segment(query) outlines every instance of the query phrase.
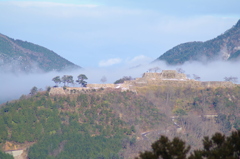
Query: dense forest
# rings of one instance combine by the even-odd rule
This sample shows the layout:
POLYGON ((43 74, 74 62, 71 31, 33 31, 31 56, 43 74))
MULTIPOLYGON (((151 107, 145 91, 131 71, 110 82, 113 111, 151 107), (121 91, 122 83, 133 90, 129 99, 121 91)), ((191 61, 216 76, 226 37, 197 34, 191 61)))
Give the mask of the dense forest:
POLYGON ((136 130, 135 125, 140 125, 139 129, 149 129, 160 123, 164 122, 165 116, 158 111, 153 104, 143 97, 139 97, 131 92, 107 91, 100 90, 91 92, 86 94, 81 94, 73 96, 56 96, 50 97, 47 92, 42 92, 30 97, 23 96, 17 101, 7 103, 1 108, 0 127, 0 141, 3 145, 6 140, 19 143, 30 142, 38 142, 29 148, 29 158, 66 158, 66 156, 73 156, 70 158, 76 158, 80 155, 84 158, 96 158, 100 157, 109 158, 119 158, 118 154, 120 150, 126 148, 126 146, 135 144, 136 140, 136 130), (128 109, 130 113, 134 113, 134 115, 128 114, 120 115, 127 112, 128 109), (131 117, 127 120, 122 118, 129 115, 131 117), (153 119, 159 122, 152 123, 153 119))
POLYGON ((140 151, 149 150, 152 143, 161 135, 166 135, 171 139, 176 136, 181 138, 194 149, 201 147, 201 141, 204 136, 210 136, 217 132, 228 134, 232 131, 240 128, 240 87, 228 88, 201 88, 158 86, 152 86, 136 87, 137 93, 129 91, 123 92, 117 89, 105 89, 93 90, 83 93, 62 96, 60 95, 49 96, 48 91, 39 92, 34 95, 23 96, 18 100, 9 102, 1 105, 0 114, 0 138, 1 148, 8 141, 14 143, 35 143, 28 150, 28 155, 29 159, 48 158, 83 158, 101 158, 105 159, 130 158, 134 158, 140 151))

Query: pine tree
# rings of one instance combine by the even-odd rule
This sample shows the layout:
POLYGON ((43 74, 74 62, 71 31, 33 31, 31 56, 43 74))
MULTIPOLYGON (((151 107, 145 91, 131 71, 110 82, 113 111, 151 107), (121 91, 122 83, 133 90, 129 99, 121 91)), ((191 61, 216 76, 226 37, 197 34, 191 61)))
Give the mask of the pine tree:
POLYGON ((165 159, 186 159, 187 153, 189 152, 190 148, 190 146, 186 146, 185 142, 182 140, 176 137, 171 141, 167 138, 169 137, 161 136, 160 139, 153 143, 151 147, 152 147, 152 151, 145 151, 144 153, 140 153, 140 157, 135 159, 156 159, 160 158, 165 159))

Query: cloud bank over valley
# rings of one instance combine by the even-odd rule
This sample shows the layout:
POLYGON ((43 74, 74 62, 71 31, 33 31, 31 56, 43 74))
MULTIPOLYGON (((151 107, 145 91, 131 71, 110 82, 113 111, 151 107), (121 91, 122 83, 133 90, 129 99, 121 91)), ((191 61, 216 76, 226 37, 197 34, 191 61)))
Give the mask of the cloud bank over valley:
POLYGON ((89 79, 87 83, 101 83, 100 80, 105 75, 107 79, 107 83, 112 83, 120 78, 124 76, 141 77, 149 68, 157 66, 163 70, 181 68, 189 75, 195 74, 201 77, 201 81, 221 81, 227 76, 235 76, 240 78, 240 73, 237 69, 240 64, 227 62, 218 61, 206 64, 198 62, 188 62, 180 66, 170 66, 162 62, 149 64, 166 51, 182 43, 194 41, 206 41, 214 38, 223 33, 234 25, 239 19, 239 11, 240 1, 236 0, 209 1, 205 0, 187 1, 185 2, 172 0, 166 1, 152 0, 151 2, 141 1, 133 1, 125 0, 119 1, 101 0, 97 1, 93 0, 86 1, 68 0, 32 1, 20 1, 0 1, 0 18, 1 20, 0 33, 15 39, 19 39, 43 46, 55 52, 75 64, 85 68, 76 71, 25 74, 10 74, 0 70, 0 85, 3 91, 0 94, 0 103, 5 101, 19 98, 23 94, 28 94, 33 86, 44 89, 48 86, 55 86, 52 80, 55 76, 72 75, 76 81, 76 77, 80 74, 86 74, 89 79))
MULTIPOLYGON (((40 89, 46 90, 47 86, 53 86, 56 84, 51 80, 55 77, 58 76, 62 77, 64 75, 72 75, 75 81, 79 74, 85 74, 88 78, 87 83, 101 83, 101 79, 104 75, 107 79, 106 83, 113 83, 124 76, 130 76, 134 78, 138 78, 142 76, 143 73, 148 71, 149 69, 157 66, 162 70, 175 70, 178 68, 182 68, 186 74, 193 78, 193 74, 198 75, 201 81, 224 81, 224 77, 229 77, 231 76, 240 78, 240 71, 234 68, 240 68, 240 63, 234 62, 215 61, 207 64, 199 62, 187 62, 180 66, 169 66, 164 62, 150 63, 152 64, 147 63, 141 65, 140 63, 134 63, 134 66, 131 62, 123 67, 119 67, 115 68, 111 67, 86 68, 73 71, 61 72, 38 73, 34 74, 11 74, 1 73, 1 87, 3 91, 0 94, 0 103, 5 102, 10 100, 17 99, 23 94, 28 95, 30 92, 31 88, 35 86, 40 89)), ((68 86, 75 87, 81 87, 77 84, 68 86)), ((141 55, 139 58, 141 59, 141 55)), ((60 85, 63 86, 63 84, 60 85)))

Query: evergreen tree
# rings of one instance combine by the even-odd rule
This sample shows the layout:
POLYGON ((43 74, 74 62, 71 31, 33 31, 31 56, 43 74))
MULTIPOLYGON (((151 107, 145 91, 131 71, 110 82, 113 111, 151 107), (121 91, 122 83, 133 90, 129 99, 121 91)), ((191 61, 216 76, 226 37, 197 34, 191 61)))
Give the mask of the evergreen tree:
POLYGON ((57 85, 61 83, 61 81, 60 76, 57 76, 53 78, 52 81, 54 81, 57 86, 59 86, 57 85))
POLYGON ((145 151, 144 153, 140 153, 140 158, 135 158, 138 159, 156 159, 160 158, 165 159, 186 159, 187 154, 189 151, 190 150, 190 146, 186 146, 185 142, 180 139, 176 137, 171 141, 167 138, 169 137, 161 136, 160 139, 153 143, 151 147, 152 147, 152 151, 145 151))
MULTIPOLYGON (((214 134, 211 138, 207 137, 204 137, 203 142, 203 149, 195 150, 191 153, 188 159, 239 159, 240 157, 240 130, 236 131, 234 131, 231 135, 227 137, 224 135, 218 132, 214 134)), ((136 159, 187 159, 187 154, 190 150, 190 146, 186 146, 185 142, 178 138, 174 138, 171 142, 166 136, 161 136, 159 140, 158 140, 152 144, 152 151, 145 151, 143 154, 141 151, 139 157, 135 158, 136 159)))
POLYGON ((35 95, 37 93, 38 89, 35 85, 30 91, 30 92, 31 95, 35 95))
POLYGON ((69 75, 68 77, 67 75, 67 83, 70 84, 74 84, 73 76, 69 75))
POLYGON ((204 136, 203 143, 203 149, 201 150, 196 150, 190 155, 189 159, 206 159, 204 158, 211 159, 239 159, 240 155, 240 130, 233 132, 232 133, 229 137, 227 137, 220 133, 216 133, 211 137, 213 138, 205 137, 204 136))
POLYGON ((88 82, 84 81, 88 79, 86 75, 82 74, 81 74, 76 78, 79 78, 75 81, 78 83, 83 87, 86 87, 87 83, 88 82))
POLYGON ((66 75, 64 75, 61 79, 61 80, 63 83, 65 87, 68 79, 68 76, 66 75))

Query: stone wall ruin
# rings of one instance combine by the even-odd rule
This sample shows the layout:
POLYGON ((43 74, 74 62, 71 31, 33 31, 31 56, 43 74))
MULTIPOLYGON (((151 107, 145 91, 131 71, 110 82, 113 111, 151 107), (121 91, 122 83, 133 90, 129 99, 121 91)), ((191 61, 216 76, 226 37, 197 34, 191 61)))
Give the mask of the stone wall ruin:
POLYGON ((228 87, 228 88, 237 86, 237 85, 227 81, 208 81, 204 82, 198 81, 192 79, 188 79, 186 75, 182 73, 178 73, 177 71, 173 70, 164 70, 160 73, 152 73, 148 72, 143 74, 144 75, 140 78, 136 78, 135 80, 126 81, 122 84, 88 84, 87 87, 68 87, 64 89, 60 87, 55 88, 51 88, 50 92, 48 93, 51 95, 60 94, 64 95, 65 94, 78 94, 78 93, 90 91, 100 89, 119 89, 122 91, 126 91, 128 90, 136 92, 136 87, 141 87, 149 85, 163 86, 178 87, 202 88, 208 88, 213 87, 211 88, 224 87, 228 87))

